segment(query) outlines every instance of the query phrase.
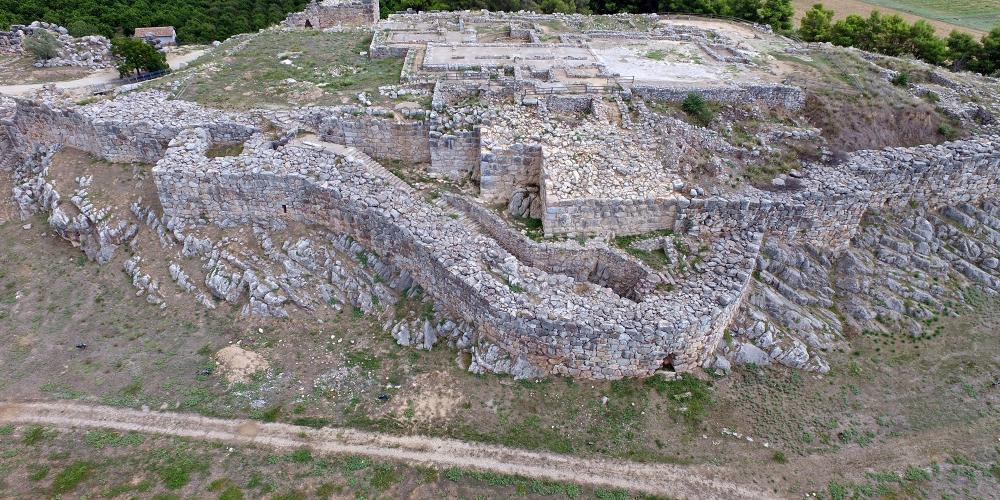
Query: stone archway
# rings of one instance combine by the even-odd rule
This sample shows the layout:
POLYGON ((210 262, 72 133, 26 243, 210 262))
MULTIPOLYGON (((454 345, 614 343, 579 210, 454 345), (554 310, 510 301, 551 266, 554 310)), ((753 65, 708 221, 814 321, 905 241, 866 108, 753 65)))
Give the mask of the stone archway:
POLYGON ((306 28, 313 28, 313 26, 310 20, 308 19, 306 19, 304 26, 306 28))

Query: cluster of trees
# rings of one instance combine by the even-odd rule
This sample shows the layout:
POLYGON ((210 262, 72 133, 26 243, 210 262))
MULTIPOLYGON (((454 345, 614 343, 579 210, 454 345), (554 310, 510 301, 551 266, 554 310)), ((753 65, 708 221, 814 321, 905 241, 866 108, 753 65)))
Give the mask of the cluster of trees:
MULTIPOLYGON (((98 34, 111 38, 117 35, 131 35, 136 27, 153 26, 175 26, 180 43, 202 43, 224 39, 239 33, 255 31, 281 21, 288 13, 301 10, 309 0, 0 0, 0 28, 15 24, 25 24, 38 20, 56 23, 66 27, 75 36, 98 34)), ((735 17, 771 25, 778 30, 790 30, 793 11, 790 0, 381 0, 380 5, 382 15, 407 9, 422 10, 488 9, 498 11, 529 10, 548 13, 593 13, 597 14, 671 12, 705 14, 735 17)))
POLYGON ((383 16, 389 13, 410 9, 419 10, 441 10, 486 9, 497 11, 510 11, 527 10, 548 13, 583 13, 588 14, 639 13, 686 13, 715 15, 739 18, 770 25, 777 30, 788 30, 792 29, 791 20, 794 12, 790 0, 382 0, 380 5, 383 16))
POLYGON ((805 41, 828 42, 842 46, 851 46, 892 56, 909 54, 929 63, 949 66, 955 70, 970 70, 989 75, 1000 73, 1000 25, 978 41, 967 33, 952 31, 947 38, 937 37, 933 27, 925 21, 920 20, 911 25, 897 15, 884 15, 874 10, 867 19, 855 14, 833 23, 834 12, 817 3, 803 16, 798 33, 805 41))
POLYGON ((255 31, 279 22, 290 12, 300 11, 309 0, 0 0, 0 29, 13 24, 27 24, 36 20, 54 23, 64 26, 75 36, 99 34, 111 38, 118 35, 131 36, 136 27, 157 26, 175 26, 180 43, 203 43, 224 39, 239 33, 255 31))

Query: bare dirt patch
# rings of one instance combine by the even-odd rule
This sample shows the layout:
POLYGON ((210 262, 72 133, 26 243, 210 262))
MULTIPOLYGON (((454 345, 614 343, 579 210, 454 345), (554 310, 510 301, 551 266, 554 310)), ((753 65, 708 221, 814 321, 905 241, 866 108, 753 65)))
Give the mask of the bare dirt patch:
POLYGON ((237 383, 249 383, 253 374, 266 370, 271 367, 265 358, 254 352, 245 350, 235 345, 231 345, 219 350, 215 355, 215 359, 223 375, 230 384, 237 383))
POLYGON ((28 57, 6 57, 0 56, 0 85, 46 83, 65 80, 72 80, 86 76, 95 71, 86 68, 76 67, 34 68, 34 61, 28 57))

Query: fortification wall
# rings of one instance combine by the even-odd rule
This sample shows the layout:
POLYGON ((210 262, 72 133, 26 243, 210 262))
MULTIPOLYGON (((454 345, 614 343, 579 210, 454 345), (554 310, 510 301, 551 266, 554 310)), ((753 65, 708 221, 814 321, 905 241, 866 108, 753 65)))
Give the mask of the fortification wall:
POLYGON ((356 148, 375 158, 383 160, 396 160, 414 164, 425 164, 431 162, 431 145, 428 140, 429 134, 429 124, 426 120, 410 121, 398 121, 392 118, 372 116, 363 114, 359 115, 337 112, 323 118, 319 121, 317 131, 323 140, 356 148))
POLYGON ((679 102, 684 100, 690 92, 699 93, 706 100, 736 104, 751 103, 762 103, 772 105, 778 105, 794 110, 802 108, 805 103, 805 93, 800 87, 781 85, 751 85, 681 89, 636 85, 631 88, 632 94, 653 101, 679 102))
MULTIPOLYGON (((845 245, 869 204, 900 206, 911 202, 946 204, 993 196, 1000 173, 1000 137, 985 137, 933 146, 858 153, 843 166, 809 168, 799 182, 784 191, 749 190, 726 199, 676 200, 678 222, 702 233, 710 247, 702 270, 680 278, 670 292, 654 287, 659 276, 612 249, 532 242, 501 226, 502 222, 469 205, 464 211, 475 219, 453 218, 367 157, 353 152, 341 157, 325 150, 292 144, 275 148, 268 139, 254 134, 239 157, 207 158, 204 153, 213 142, 229 142, 254 131, 244 119, 139 94, 105 106, 60 108, 21 102, 0 123, 7 141, 19 148, 39 143, 56 143, 79 147, 105 158, 159 159, 153 171, 164 214, 191 222, 208 221, 221 225, 278 224, 285 217, 321 225, 350 235, 403 270, 458 315, 476 324, 481 333, 516 357, 526 359, 545 372, 604 379, 649 375, 668 363, 680 371, 694 369, 714 350, 745 296, 763 234, 830 248, 845 245), (160 141, 171 133, 175 135, 165 152, 160 141)), ((520 172, 530 176, 523 159, 520 172)), ((522 151, 521 158, 541 153, 522 151)))
POLYGON ((248 120, 234 120, 222 113, 212 112, 183 101, 168 101, 165 95, 154 93, 124 98, 107 106, 81 107, 60 107, 16 97, 14 114, 3 122, 11 134, 17 134, 25 144, 60 144, 82 150, 113 162, 129 162, 152 163, 161 157, 169 141, 185 128, 196 125, 204 127, 211 133, 213 141, 221 143, 239 143, 247 139, 255 130, 248 120), (119 113, 119 108, 146 109, 151 114, 137 116, 119 113), (158 121, 151 120, 153 112, 160 112, 173 119, 158 121))
POLYGON ((502 202, 507 203, 517 186, 539 185, 541 178, 542 158, 542 147, 537 145, 516 144, 509 147, 484 150, 480 160, 480 196, 488 202, 493 203, 502 202))
POLYGON ((379 0, 323 0, 319 2, 313 0, 303 11, 289 14, 283 22, 287 27, 324 29, 342 27, 351 27, 370 26, 378 22, 379 14, 379 0))
POLYGON ((479 165, 481 153, 480 142, 480 132, 479 129, 460 131, 443 133, 432 130, 428 136, 431 159, 430 172, 453 179, 459 179, 473 173, 479 165))

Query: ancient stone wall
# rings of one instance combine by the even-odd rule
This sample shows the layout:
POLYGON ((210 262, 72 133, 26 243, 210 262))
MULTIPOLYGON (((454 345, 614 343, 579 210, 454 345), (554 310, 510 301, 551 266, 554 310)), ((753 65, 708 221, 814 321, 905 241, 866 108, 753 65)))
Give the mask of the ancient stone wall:
MULTIPOLYGON (((544 203, 543 224, 546 235, 565 234, 569 233, 582 234, 612 233, 617 234, 638 234, 661 229, 673 229, 677 220, 679 207, 685 204, 687 200, 680 196, 673 198, 656 198, 643 200, 609 199, 580 199, 544 203)), ((542 189, 544 200, 544 183, 542 189)))
POLYGON ((528 265, 553 273, 570 276, 579 282, 589 282, 609 287, 621 296, 639 300, 636 294, 636 285, 648 277, 651 272, 647 267, 635 259, 596 240, 588 241, 585 247, 572 240, 562 242, 540 243, 533 241, 515 230, 487 208, 467 198, 449 193, 443 193, 442 197, 451 205, 459 209, 473 220, 506 250, 528 265))
POLYGON ((684 100, 690 92, 694 92, 703 96, 706 100, 736 104, 751 103, 759 103, 771 105, 779 105, 793 110, 801 108, 805 103, 805 93, 801 88, 783 85, 754 85, 681 89, 636 85, 631 88, 632 94, 653 101, 679 102, 684 100))
POLYGON ((370 26, 376 23, 379 17, 379 0, 323 0, 318 2, 313 0, 303 11, 289 14, 283 22, 284 26, 302 28, 325 29, 329 28, 370 26))
MULTIPOLYGON (((516 357, 524 357, 544 372, 605 379, 648 375, 668 364, 681 372, 698 366, 715 348, 745 296, 763 235, 830 248, 844 245, 856 229, 861 213, 872 203, 899 206, 911 203, 949 204, 993 195, 1000 170, 1000 137, 984 137, 933 146, 858 153, 841 166, 810 168, 783 188, 770 191, 748 189, 725 198, 675 199, 676 220, 710 246, 702 266, 661 289, 664 277, 613 250, 570 243, 537 243, 518 236, 482 208, 467 204, 462 211, 471 218, 452 217, 360 152, 341 154, 295 142, 276 147, 265 137, 254 134, 238 157, 206 158, 210 144, 244 139, 254 131, 244 117, 232 116, 142 93, 99 105, 63 108, 17 100, 14 113, 3 112, 0 140, 22 149, 38 143, 68 144, 108 159, 158 160, 153 172, 164 214, 191 222, 210 222, 225 226, 253 223, 280 224, 285 217, 321 225, 349 235, 409 274, 447 308, 477 326, 482 334, 516 357), (171 137, 170 147, 164 151, 162 141, 171 137)), ((494 191, 538 178, 542 152, 537 147, 513 146, 509 152, 485 151, 480 168, 492 173, 494 191), (506 172, 496 166, 507 160, 506 172)))
POLYGON ((478 128, 473 130, 457 131, 443 133, 432 130, 429 135, 429 142, 431 159, 430 172, 452 179, 459 179, 473 173, 479 165, 481 153, 480 142, 480 132, 478 128))
POLYGON ((163 94, 144 94, 87 108, 51 106, 45 103, 16 98, 16 111, 6 122, 11 133, 21 135, 24 143, 61 144, 85 151, 113 162, 133 162, 152 163, 161 157, 168 143, 180 130, 197 124, 208 129, 217 143, 237 143, 246 140, 254 130, 247 120, 234 120, 221 113, 208 112, 192 104, 181 101, 168 101, 163 94), (120 108, 144 109, 151 115, 133 116, 119 114, 120 108), (171 116, 171 120, 149 121, 155 113, 171 116))
POLYGON ((323 140, 357 148, 375 158, 383 160, 397 160, 412 164, 425 164, 431 162, 431 145, 428 140, 429 129, 428 122, 424 120, 412 121, 398 121, 390 117, 379 117, 362 114, 358 115, 343 113, 335 113, 320 120, 317 131, 323 140))
POLYGON ((485 200, 492 203, 501 202, 507 203, 516 188, 520 186, 537 185, 541 182, 542 154, 542 146, 532 145, 516 144, 509 147, 484 150, 481 156, 480 167, 480 196, 485 200))

